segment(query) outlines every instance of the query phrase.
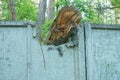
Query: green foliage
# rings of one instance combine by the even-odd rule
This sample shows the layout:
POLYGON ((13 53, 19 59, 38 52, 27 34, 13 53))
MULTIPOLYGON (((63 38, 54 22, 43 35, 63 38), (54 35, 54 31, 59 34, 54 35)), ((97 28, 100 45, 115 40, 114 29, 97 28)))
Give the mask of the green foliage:
POLYGON ((48 21, 46 20, 44 24, 45 25, 40 26, 41 30, 41 37, 44 38, 47 36, 49 29, 52 24, 54 20, 55 19, 52 19, 48 21))
POLYGON ((112 5, 116 7, 120 7, 120 0, 111 0, 112 5))
POLYGON ((60 8, 66 6, 70 5, 70 0, 56 0, 55 3, 56 12, 58 10, 60 10, 60 8))
MULTIPOLYGON (((81 0, 55 0, 54 7, 55 5, 55 18, 58 14, 58 12, 62 7, 70 5, 74 5, 75 7, 79 9, 80 13, 82 14, 82 18, 81 22, 89 22, 87 21, 94 23, 103 23, 104 17, 104 9, 102 9, 104 6, 104 4, 102 4, 102 0, 98 0, 100 1, 96 3, 98 4, 92 5, 87 1, 81 0), (93 9, 96 7, 94 6, 98 6, 99 9, 101 9, 101 10, 93 9)), ((14 0, 15 4, 16 16, 17 20, 22 20, 37 21, 37 19, 38 13, 37 15, 38 9, 38 5, 37 5, 32 2, 30 1, 32 0, 14 0)), ((0 14, 0 20, 10 20, 10 10, 9 6, 8 2, 9 4, 8 0, 1 0, 2 2, 2 6, 1 4, 0 10, 2 10, 2 14, 0 14)), ((52 19, 49 21, 46 20, 43 26, 41 26, 42 31, 42 35, 40 36, 45 37, 49 29, 49 28, 53 21, 53 19, 52 19)), ((120 0, 110 0, 113 6, 116 7, 120 7, 120 0)), ((115 10, 117 11, 120 10, 120 9, 115 10)))
MULTIPOLYGON (((55 16, 57 16, 59 10, 64 6, 73 5, 79 9, 82 15, 82 22, 87 21, 95 23, 100 23, 102 22, 102 18, 101 17, 97 18, 98 14, 98 12, 93 9, 93 7, 88 5, 88 2, 84 2, 83 0, 72 0, 74 1, 66 0, 56 0, 55 3, 55 16)), ((38 8, 37 8, 36 4, 34 4, 29 0, 14 0, 15 4, 16 14, 17 20, 24 20, 37 21, 37 15, 38 17, 37 12, 38 8)), ((1 6, 3 11, 3 14, 1 15, 0 16, 1 19, 10 20, 10 11, 9 7, 8 0, 1 0, 3 4, 3 6, 1 6)), ((120 1, 118 0, 111 0, 113 4, 117 4, 115 5, 119 4, 120 1)), ((49 22, 47 23, 46 21, 45 24, 48 24, 49 22)))
POLYGON ((1 8, 2 14, 0 16, 0 20, 10 20, 10 11, 9 7, 8 0, 1 0, 2 4, 1 3, 1 8))
POLYGON ((22 1, 17 2, 19 1, 16 1, 16 6, 17 4, 16 8, 17 18, 17 20, 25 20, 36 21, 37 19, 37 6, 36 6, 29 1, 31 0, 20 0, 22 1))
MULTIPOLYGON (((102 23, 102 20, 101 15, 98 19, 97 15, 98 17, 98 12, 93 9, 94 8, 90 8, 89 9, 88 4, 87 2, 83 2, 82 0, 73 0, 71 3, 70 0, 56 0, 55 5, 55 16, 59 15, 58 14, 58 11, 64 6, 66 6, 73 5, 79 9, 82 15, 83 16, 81 21, 83 22, 87 22, 85 21, 89 22, 87 21, 94 23, 102 23)), ((42 32, 40 33, 42 33, 41 36, 43 38, 45 38, 48 33, 48 31, 50 27, 51 23, 52 25, 53 19, 49 21, 45 21, 44 25, 42 26, 41 27, 42 32)))
MULTIPOLYGON (((36 21, 37 19, 37 6, 34 4, 30 2, 32 1, 28 0, 14 0, 16 13, 16 19, 19 20, 25 20, 36 21)), ((10 13, 9 1, 7 0, 2 0, 2 7, 1 5, 2 11, 2 16, 1 14, 0 19, 1 19, 4 20, 2 19, 6 20, 10 20, 10 16, 11 18, 10 13)))
POLYGON ((89 2, 85 2, 82 0, 74 0, 72 1, 68 0, 64 0, 60 1, 62 0, 57 0, 55 4, 56 12, 56 16, 58 12, 59 9, 60 11, 61 7, 65 6, 72 5, 79 9, 81 14, 82 14, 82 18, 81 22, 87 22, 85 21, 89 22, 87 21, 94 23, 102 23, 102 18, 100 15, 98 19, 98 12, 92 8, 94 7, 92 6, 91 6, 87 3, 89 2))

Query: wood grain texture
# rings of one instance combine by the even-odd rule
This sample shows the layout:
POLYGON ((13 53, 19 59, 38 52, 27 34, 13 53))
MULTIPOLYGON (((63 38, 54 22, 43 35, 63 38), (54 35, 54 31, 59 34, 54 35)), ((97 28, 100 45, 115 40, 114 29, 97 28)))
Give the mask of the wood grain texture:
POLYGON ((48 44, 52 44, 57 45, 64 44, 68 39, 77 27, 80 22, 81 18, 81 13, 80 15, 79 9, 78 11, 75 7, 71 6, 66 6, 62 8, 59 12, 59 13, 54 21, 50 27, 50 29, 45 43, 48 44))

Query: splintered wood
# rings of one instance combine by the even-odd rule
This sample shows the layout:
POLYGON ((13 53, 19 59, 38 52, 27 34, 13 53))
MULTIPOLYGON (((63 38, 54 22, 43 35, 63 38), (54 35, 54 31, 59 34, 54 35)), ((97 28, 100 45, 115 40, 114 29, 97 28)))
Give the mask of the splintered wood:
POLYGON ((79 10, 78 10, 72 6, 68 6, 64 7, 60 10, 58 15, 52 24, 50 28, 49 33, 47 37, 46 44, 50 44, 59 45, 65 43, 72 33, 77 27, 77 26, 80 22, 81 18, 81 14, 80 14, 79 10))

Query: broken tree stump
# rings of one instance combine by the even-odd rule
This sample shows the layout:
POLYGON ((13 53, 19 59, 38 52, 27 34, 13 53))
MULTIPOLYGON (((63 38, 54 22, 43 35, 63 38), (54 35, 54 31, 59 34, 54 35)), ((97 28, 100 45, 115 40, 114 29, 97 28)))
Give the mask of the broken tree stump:
POLYGON ((45 43, 47 44, 51 44, 58 45, 65 43, 72 33, 77 27, 77 26, 80 22, 81 18, 81 13, 80 15, 79 9, 78 11, 75 7, 71 6, 67 6, 65 7, 64 7, 60 10, 58 15, 52 24, 48 33, 48 35, 45 43))

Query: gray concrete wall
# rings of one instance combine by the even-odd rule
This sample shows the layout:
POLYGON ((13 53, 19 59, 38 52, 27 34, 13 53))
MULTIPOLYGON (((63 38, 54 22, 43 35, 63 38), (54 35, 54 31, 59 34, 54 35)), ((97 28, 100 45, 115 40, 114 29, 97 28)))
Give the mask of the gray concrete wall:
POLYGON ((0 80, 119 80, 120 78, 120 68, 119 70, 120 65, 119 60, 120 62, 120 48, 119 50, 120 42, 120 25, 114 25, 96 24, 84 23, 86 24, 81 24, 76 35, 78 38, 78 40, 73 42, 69 42, 65 44, 59 46, 49 45, 40 45, 40 44, 37 39, 33 38, 35 37, 35 28, 33 24, 34 23, 22 22, 0 22, 0 80), (74 42, 78 42, 76 46, 73 45, 74 42), (44 53, 44 57, 43 59, 43 55, 44 53), (44 59, 45 57, 45 61, 44 63, 44 59))

